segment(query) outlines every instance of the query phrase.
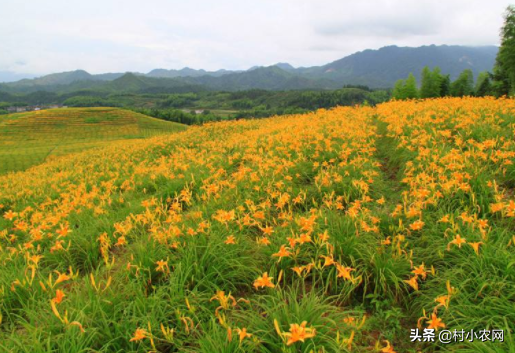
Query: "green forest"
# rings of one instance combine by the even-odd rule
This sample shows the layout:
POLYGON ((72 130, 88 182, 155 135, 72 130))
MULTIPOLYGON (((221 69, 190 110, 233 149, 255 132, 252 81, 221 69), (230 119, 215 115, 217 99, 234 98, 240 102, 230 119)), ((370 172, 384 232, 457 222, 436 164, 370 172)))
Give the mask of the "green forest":
POLYGON ((133 110, 158 118, 190 125, 199 124, 210 121, 218 121, 228 119, 259 118, 285 114, 293 114, 338 106, 349 106, 361 104, 368 104, 373 105, 387 101, 390 97, 390 90, 373 90, 363 86, 347 86, 337 90, 273 91, 257 89, 233 92, 213 92, 209 91, 163 94, 109 93, 91 91, 62 94, 40 91, 24 95, 17 95, 11 98, 11 102, 0 102, 0 113, 7 113, 6 108, 13 105, 24 106, 55 103, 70 107, 119 107, 133 110))
POLYGON ((391 96, 396 99, 405 99, 428 98, 446 97, 450 96, 455 97, 474 96, 479 97, 492 96, 501 97, 515 94, 515 7, 510 6, 506 9, 504 26, 501 31, 501 46, 497 55, 496 62, 492 72, 484 71, 480 73, 475 81, 472 69, 465 69, 461 73, 455 80, 451 82, 450 74, 442 73, 440 67, 436 67, 432 70, 427 66, 422 69, 420 86, 418 86, 417 81, 413 73, 410 73, 406 79, 401 79, 396 82, 391 96))

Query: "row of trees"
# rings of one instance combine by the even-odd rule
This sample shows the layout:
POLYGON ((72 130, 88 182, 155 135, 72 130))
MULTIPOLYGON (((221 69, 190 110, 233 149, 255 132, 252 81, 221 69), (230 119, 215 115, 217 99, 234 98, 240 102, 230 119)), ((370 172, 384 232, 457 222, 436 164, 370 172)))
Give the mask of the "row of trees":
POLYGON ((469 69, 464 70, 455 81, 451 82, 450 75, 443 75, 439 67, 434 68, 432 71, 426 66, 422 71, 420 89, 418 88, 415 76, 411 73, 406 80, 398 80, 394 87, 393 94, 393 98, 398 99, 430 98, 450 96, 460 97, 465 96, 485 96, 494 94, 491 76, 491 74, 487 72, 480 73, 477 80, 474 85, 473 72, 469 69))
POLYGON ((63 105, 71 107, 119 107, 122 105, 115 100, 108 98, 99 97, 91 96, 75 96, 64 100, 63 105))
POLYGON ((444 75, 438 67, 434 68, 432 72, 427 66, 422 70, 420 90, 418 87, 415 76, 411 73, 407 79, 397 81, 394 87, 392 96, 396 99, 431 98, 449 96, 503 96, 515 95, 515 6, 509 6, 506 11, 504 25, 501 31, 501 43, 494 68, 493 73, 485 72, 480 73, 474 85, 474 81, 473 72, 469 69, 463 71, 455 81, 451 82, 449 75, 444 75))
POLYGON ((170 108, 166 109, 150 108, 151 109, 143 108, 134 108, 130 110, 132 110, 139 113, 160 119, 168 121, 175 122, 188 125, 200 125, 209 122, 226 120, 226 118, 220 116, 207 111, 197 115, 194 111, 188 112, 177 109, 170 108))
POLYGON ((6 114, 8 113, 7 108, 11 105, 8 103, 4 102, 0 102, 0 115, 6 114))

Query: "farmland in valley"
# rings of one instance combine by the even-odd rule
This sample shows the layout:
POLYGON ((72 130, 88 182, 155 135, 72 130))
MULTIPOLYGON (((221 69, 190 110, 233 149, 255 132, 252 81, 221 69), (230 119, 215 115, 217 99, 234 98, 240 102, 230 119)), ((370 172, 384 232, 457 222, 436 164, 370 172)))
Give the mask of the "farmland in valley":
POLYGON ((55 157, 86 150, 95 147, 104 146, 119 140, 144 138, 170 132, 181 131, 185 129, 183 125, 161 121, 130 111, 114 108, 71 108, 69 109, 57 109, 13 114, 0 116, 0 174, 12 171, 19 171, 44 162, 55 157))
POLYGON ((22 140, 30 147, 42 130, 16 129, 21 123, 40 119, 57 132, 54 149, 64 148, 66 135, 84 136, 84 144, 105 147, 48 161, 25 172, 0 176, 0 351, 13 352, 412 352, 424 351, 506 352, 515 350, 515 339, 508 333, 515 328, 515 100, 482 98, 442 98, 391 102, 372 107, 343 107, 306 114, 205 124, 180 133, 139 140, 118 141, 134 137, 147 137, 175 125, 142 125, 143 116, 122 115, 134 123, 119 125, 109 119, 123 111, 104 109, 73 110, 77 127, 60 130, 58 118, 65 110, 2 117, 0 121, 3 149, 22 140), (456 330, 504 329, 504 342, 461 341, 447 346, 437 343, 410 342, 410 329, 456 330), (103 125, 116 144, 97 138, 96 125, 103 125), (3 139, 7 131, 13 139, 3 139))

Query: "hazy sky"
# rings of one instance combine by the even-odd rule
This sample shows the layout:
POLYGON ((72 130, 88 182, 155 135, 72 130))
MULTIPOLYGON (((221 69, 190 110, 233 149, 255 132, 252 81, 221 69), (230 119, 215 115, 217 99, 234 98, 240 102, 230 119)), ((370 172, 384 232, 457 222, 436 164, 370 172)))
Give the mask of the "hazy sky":
POLYGON ((0 0, 0 71, 41 74, 79 69, 84 69, 92 73, 134 71, 146 72, 155 68, 179 69, 185 66, 208 69, 246 69, 254 65, 270 65, 279 62, 288 62, 295 66, 308 66, 324 64, 355 52, 369 48, 374 49, 387 45, 414 46, 433 44, 498 45, 503 12, 510 2, 502 0, 362 0, 257 0, 251 1, 235 0, 26 0, 0 0))

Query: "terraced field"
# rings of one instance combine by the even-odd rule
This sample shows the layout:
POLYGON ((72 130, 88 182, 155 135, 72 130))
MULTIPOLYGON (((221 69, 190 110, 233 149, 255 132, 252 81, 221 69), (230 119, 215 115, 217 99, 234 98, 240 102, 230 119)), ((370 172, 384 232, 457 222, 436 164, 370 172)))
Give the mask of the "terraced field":
POLYGON ((15 114, 0 117, 0 174, 15 171, 24 170, 34 165, 40 164, 55 157, 78 152, 112 143, 121 140, 146 138, 157 135, 185 130, 186 126, 156 119, 130 111, 114 108, 76 108, 72 109, 57 109, 15 114))

